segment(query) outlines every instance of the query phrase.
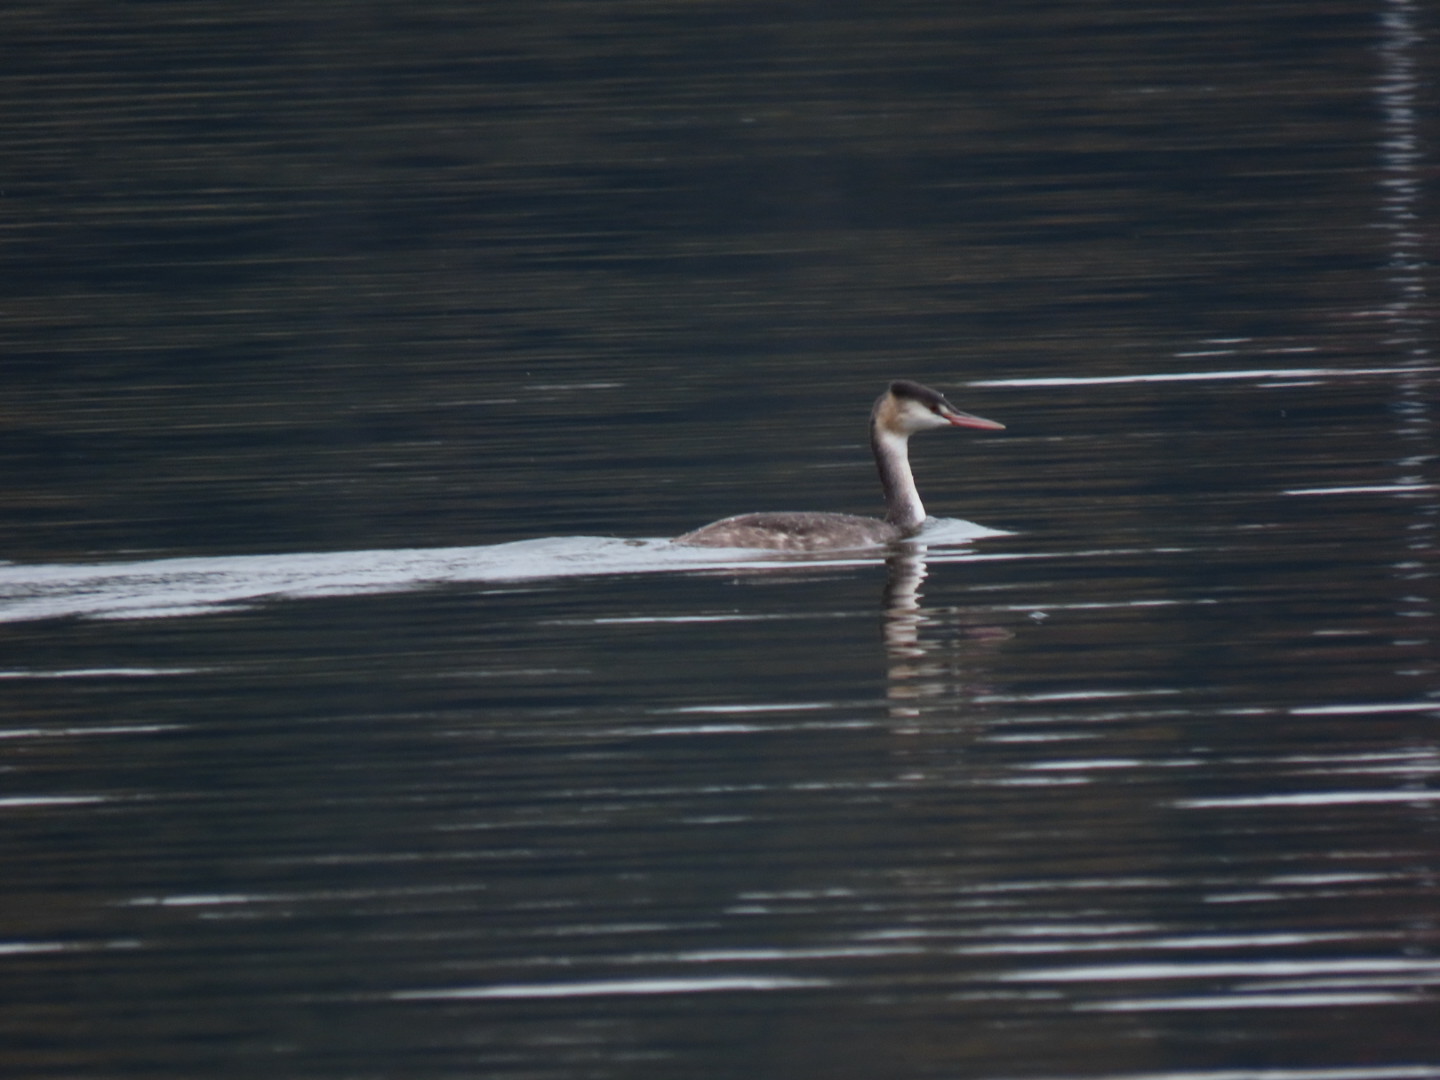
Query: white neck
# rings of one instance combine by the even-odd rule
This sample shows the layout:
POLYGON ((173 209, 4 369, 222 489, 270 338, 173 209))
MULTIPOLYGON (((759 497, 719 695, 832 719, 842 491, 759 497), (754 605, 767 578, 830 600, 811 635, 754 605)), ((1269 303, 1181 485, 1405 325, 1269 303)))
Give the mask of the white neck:
POLYGON ((904 530, 917 529, 926 520, 926 512, 915 484, 908 458, 908 436, 886 430, 878 424, 873 424, 871 441, 887 505, 886 520, 904 530))

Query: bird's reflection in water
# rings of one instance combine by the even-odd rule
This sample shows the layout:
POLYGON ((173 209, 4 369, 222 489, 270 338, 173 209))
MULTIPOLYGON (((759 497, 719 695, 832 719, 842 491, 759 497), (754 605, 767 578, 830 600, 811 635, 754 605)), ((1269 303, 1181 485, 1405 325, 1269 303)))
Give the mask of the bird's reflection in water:
POLYGON ((887 559, 888 578, 884 596, 884 632, 888 677, 887 695, 892 719, 908 723, 908 730, 919 730, 918 721, 941 711, 952 717, 956 707, 973 699, 984 688, 979 657, 1013 634, 1001 627, 968 622, 959 609, 930 609, 923 606, 922 585, 927 576, 926 545, 910 541, 887 559))

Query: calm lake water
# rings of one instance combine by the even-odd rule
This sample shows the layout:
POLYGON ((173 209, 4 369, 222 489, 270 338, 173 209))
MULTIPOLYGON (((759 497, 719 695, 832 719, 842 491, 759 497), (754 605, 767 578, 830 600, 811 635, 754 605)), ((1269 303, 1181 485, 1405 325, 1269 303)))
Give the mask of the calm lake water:
POLYGON ((0 861, 0 1073, 6 1077, 597 1080, 620 1078, 1423 1080, 1440 1077, 1440 709, 1434 253, 1438 23, 1418 0, 856 5, 633 3, 12 5, 5 14, 0 184, 7 253, 0 340, 0 861), (1009 430, 925 434, 912 450, 934 526, 896 552, 800 559, 677 550, 665 538, 739 510, 880 508, 864 430, 869 403, 892 377, 920 379, 1009 430))

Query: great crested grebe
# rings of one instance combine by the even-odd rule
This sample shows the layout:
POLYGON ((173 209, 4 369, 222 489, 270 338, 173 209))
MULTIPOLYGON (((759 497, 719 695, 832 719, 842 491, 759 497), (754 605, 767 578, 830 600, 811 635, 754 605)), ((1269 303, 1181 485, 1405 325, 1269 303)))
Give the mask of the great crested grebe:
POLYGON ((939 392, 909 380, 897 380, 877 399, 871 413, 871 442, 887 504, 885 519, 821 512, 768 512, 744 514, 723 519, 676 538, 675 543, 692 546, 772 549, 798 551, 878 547, 916 534, 927 518, 917 490, 908 459, 908 439, 915 432, 950 426, 1002 431, 1005 425, 956 410, 939 392))

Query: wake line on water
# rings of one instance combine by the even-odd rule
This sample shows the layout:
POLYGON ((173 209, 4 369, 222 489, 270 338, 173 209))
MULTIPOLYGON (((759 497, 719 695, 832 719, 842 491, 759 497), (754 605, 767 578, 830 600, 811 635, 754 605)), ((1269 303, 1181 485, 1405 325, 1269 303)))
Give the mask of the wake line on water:
MULTIPOLYGON (((774 552, 682 547, 666 539, 625 539, 594 537, 554 537, 470 547, 181 558, 94 564, 0 564, 0 623, 60 618, 125 619, 190 616, 247 608, 271 600, 353 596, 410 591, 443 584, 519 582, 584 576, 705 571, 742 571, 871 565, 884 560, 884 550, 813 555, 782 555, 774 552)), ((954 546, 1005 533, 961 520, 945 519, 930 522, 919 539, 926 546, 954 546)))

